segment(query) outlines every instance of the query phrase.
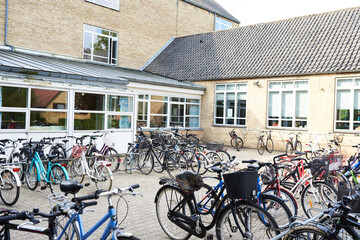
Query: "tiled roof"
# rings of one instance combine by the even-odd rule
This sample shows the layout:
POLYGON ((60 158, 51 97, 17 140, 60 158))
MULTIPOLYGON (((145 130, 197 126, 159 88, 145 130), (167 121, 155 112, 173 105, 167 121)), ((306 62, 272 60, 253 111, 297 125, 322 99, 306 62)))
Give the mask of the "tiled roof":
POLYGON ((239 21, 219 4, 214 0, 184 0, 184 1, 199 7, 223 17, 233 21, 237 23, 241 23, 239 21))
POLYGON ((360 71, 360 7, 356 7, 322 14, 311 15, 267 23, 247 26, 221 31, 176 38, 146 67, 145 71, 164 76, 181 80, 196 80, 229 79, 266 77, 348 72, 360 71))

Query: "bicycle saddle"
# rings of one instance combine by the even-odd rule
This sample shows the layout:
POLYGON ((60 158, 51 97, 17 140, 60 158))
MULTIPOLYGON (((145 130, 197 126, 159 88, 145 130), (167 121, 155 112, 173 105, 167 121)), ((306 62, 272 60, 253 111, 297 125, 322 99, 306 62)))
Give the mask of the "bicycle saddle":
POLYGON ((81 185, 77 180, 65 180, 67 181, 62 181, 60 184, 60 190, 66 194, 70 194, 68 193, 74 194, 78 193, 83 187, 82 183, 81 185))

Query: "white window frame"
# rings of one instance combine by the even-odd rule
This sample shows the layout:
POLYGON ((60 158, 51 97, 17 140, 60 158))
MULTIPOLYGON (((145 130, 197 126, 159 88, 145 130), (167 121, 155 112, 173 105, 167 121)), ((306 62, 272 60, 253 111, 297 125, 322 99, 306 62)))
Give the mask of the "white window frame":
POLYGON ((105 59, 107 59, 107 63, 108 64, 113 65, 117 65, 118 61, 118 32, 113 31, 106 29, 93 26, 86 24, 84 24, 83 29, 83 57, 85 60, 84 56, 91 56, 89 57, 91 58, 86 60, 97 62, 104 63, 106 64, 105 62, 94 60, 94 57, 105 59), (116 57, 112 56, 111 51, 110 45, 109 43, 108 53, 108 57, 98 56, 99 55, 94 55, 94 36, 100 36, 108 38, 108 40, 112 39, 113 41, 116 40, 116 53, 115 51, 116 57), (91 34, 91 53, 86 53, 84 52, 85 44, 85 34, 87 33, 91 34), (101 30, 108 31, 109 35, 105 35, 97 32, 96 30, 103 31, 101 30), (116 34, 116 37, 112 36, 111 35, 112 34, 116 34), (91 28, 93 30, 87 30, 91 28), (115 61, 113 64, 113 60, 115 61))
POLYGON ((345 78, 337 78, 335 82, 335 96, 334 117, 334 131, 344 132, 359 132, 360 130, 354 130, 354 124, 360 124, 360 121, 354 121, 354 111, 355 91, 360 89, 360 77, 349 77, 345 78), (337 112, 338 90, 350 90, 350 99, 347 100, 350 102, 350 111, 349 120, 337 120, 337 112), (338 81, 341 80, 351 80, 351 86, 338 86, 338 81), (342 128, 337 129, 336 124, 339 123, 349 123, 349 129, 340 129, 342 128), (359 84, 357 87, 356 82, 358 82, 359 84))
POLYGON ((215 84, 214 105, 214 125, 217 126, 222 126, 241 127, 246 127, 247 123, 247 109, 248 109, 247 105, 248 87, 248 83, 246 82, 240 82, 236 83, 227 83, 215 84), (228 93, 235 93, 234 117, 232 117, 234 120, 234 124, 227 124, 226 121, 227 118, 226 115, 227 104, 226 97, 228 93), (246 108, 245 113, 245 117, 237 117, 238 103, 238 93, 245 93, 246 108), (223 116, 221 117, 217 117, 216 114, 216 94, 220 93, 218 94, 224 94, 224 105, 223 116), (231 85, 234 85, 236 89, 232 90, 227 90, 227 87, 231 85), (246 124, 237 124, 237 120, 244 120, 246 124), (223 90, 217 90, 217 86, 222 86, 222 85, 226 88, 223 90), (223 119, 222 124, 221 123, 217 123, 216 119, 223 119), (240 89, 237 89, 239 85, 240 89), (243 88, 240 87, 243 86, 243 88))
POLYGON ((229 21, 224 19, 217 16, 215 18, 215 23, 214 30, 217 31, 229 29, 233 28, 232 27, 232 23, 229 21))
POLYGON ((266 124, 267 128, 282 129, 286 129, 307 130, 309 118, 308 117, 309 112, 308 111, 306 119, 296 119, 296 98, 297 92, 302 92, 307 91, 307 101, 308 103, 307 110, 309 110, 309 81, 306 79, 303 80, 295 80, 273 81, 268 81, 268 89, 267 94, 268 98, 267 105, 267 117, 266 124), (293 103, 291 115, 291 119, 282 118, 282 105, 283 107, 282 100, 283 92, 292 92, 292 97, 293 103), (270 93, 275 92, 279 93, 280 101, 280 109, 278 118, 269 118, 270 108, 270 93), (292 121, 292 127, 281 126, 282 121, 292 121), (300 121, 301 122, 306 122, 306 127, 296 127, 295 123, 300 121), (307 83, 306 87, 302 87, 296 88, 296 83, 300 82, 305 82, 307 83), (280 84, 280 88, 270 89, 270 84, 275 83, 280 84), (273 126, 269 125, 269 120, 278 121, 278 126, 273 126), (284 88, 284 84, 288 84, 292 82, 292 88, 284 88))
POLYGON ((88 2, 89 2, 106 7, 112 9, 119 11, 120 9, 120 0, 84 0, 88 2))

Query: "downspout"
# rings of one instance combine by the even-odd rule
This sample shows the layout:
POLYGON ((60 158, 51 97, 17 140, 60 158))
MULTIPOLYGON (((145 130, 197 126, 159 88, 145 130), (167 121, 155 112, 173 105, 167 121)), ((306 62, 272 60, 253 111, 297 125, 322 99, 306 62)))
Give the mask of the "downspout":
POLYGON ((14 51, 14 46, 7 43, 8 26, 8 10, 9 0, 6 0, 5 16, 5 29, 4 44, 5 46, 9 46, 11 49, 11 51, 14 51))

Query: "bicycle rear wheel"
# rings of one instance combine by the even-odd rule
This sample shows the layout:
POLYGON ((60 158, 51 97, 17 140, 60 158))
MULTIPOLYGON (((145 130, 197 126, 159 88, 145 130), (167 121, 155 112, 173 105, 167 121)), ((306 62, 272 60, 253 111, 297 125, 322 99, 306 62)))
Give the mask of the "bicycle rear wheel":
POLYGON ((70 168, 69 170, 70 176, 71 178, 76 180, 80 183, 82 183, 84 180, 85 176, 84 169, 85 169, 81 160, 79 159, 73 159, 70 164, 70 168))
POLYGON ((112 186, 112 173, 109 167, 104 166, 102 165, 97 165, 94 174, 95 182, 97 189, 101 189, 106 191, 110 191, 112 186))
MULTIPOLYGON (((161 188, 158 192, 155 199, 156 215, 159 223, 162 229, 167 236, 172 239, 179 240, 185 240, 189 238, 191 234, 173 223, 169 218, 168 214, 171 211, 185 198, 185 194, 175 187, 170 185, 166 185, 161 188)), ((180 212, 188 216, 191 216, 193 208, 189 202, 185 202, 179 209, 180 212)), ((183 223, 186 224, 186 222, 183 223)))
POLYGON ((264 142, 262 138, 259 138, 257 144, 257 150, 260 155, 262 155, 264 152, 265 147, 264 142))
POLYGON ((289 226, 291 222, 291 217, 293 216, 289 208, 281 198, 272 195, 266 194, 261 197, 261 206, 274 218, 280 229, 287 229, 289 226))
POLYGON ((216 225, 216 235, 218 240, 231 239, 251 239, 256 240, 261 239, 267 239, 275 236, 279 234, 278 226, 276 222, 272 216, 262 208, 257 205, 253 204, 249 202, 240 202, 236 203, 231 203, 226 206, 221 212, 217 220, 216 225), (235 213, 237 220, 240 225, 241 229, 245 234, 245 237, 241 233, 235 221, 236 221, 233 212, 235 213))
POLYGON ((293 145, 291 142, 287 142, 286 147, 286 154, 289 155, 294 154, 294 150, 293 145))
POLYGON ((35 190, 37 187, 39 183, 39 181, 37 175, 38 171, 36 167, 35 163, 30 160, 30 161, 25 164, 26 165, 25 170, 25 181, 27 185, 30 190, 35 190))
POLYGON ((141 151, 139 154, 138 162, 138 167, 141 173, 145 175, 146 175, 150 174, 154 167, 154 158, 151 152, 145 151, 141 151))
POLYGON ((20 188, 21 187, 17 186, 16 180, 15 173, 7 169, 4 169, 1 173, 0 194, 0 196, 2 200, 5 204, 10 206, 15 204, 18 201, 20 193, 20 188))
POLYGON ((111 167, 110 168, 112 172, 116 172, 114 171, 118 170, 120 163, 120 156, 119 158, 118 153, 114 148, 110 147, 109 147, 107 151, 105 156, 109 157, 106 160, 111 163, 111 167))
POLYGON ((175 153, 171 153, 167 158, 165 162, 166 170, 171 178, 175 180, 175 176, 182 171, 186 170, 188 169, 188 165, 186 160, 185 157, 180 154, 181 153, 173 152, 175 153))
POLYGON ((267 139, 266 142, 266 148, 269 153, 272 153, 274 149, 274 144, 272 139, 267 139))
MULTIPOLYGON (((301 225, 303 226, 298 226, 292 229, 288 232, 284 238, 284 240, 288 240, 305 239, 329 239, 329 234, 322 230, 321 230, 315 226, 305 225, 301 225)), ((338 240, 339 238, 337 237, 335 237, 330 239, 334 240, 338 240)))

